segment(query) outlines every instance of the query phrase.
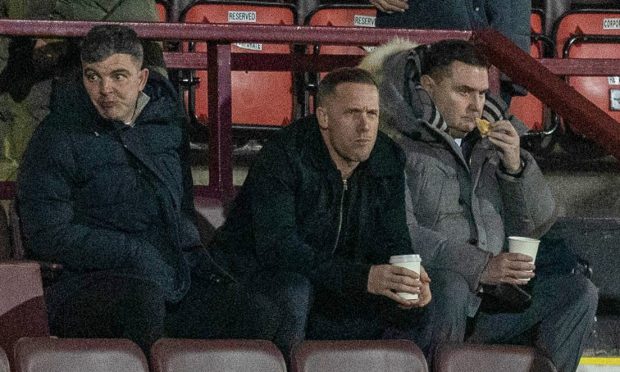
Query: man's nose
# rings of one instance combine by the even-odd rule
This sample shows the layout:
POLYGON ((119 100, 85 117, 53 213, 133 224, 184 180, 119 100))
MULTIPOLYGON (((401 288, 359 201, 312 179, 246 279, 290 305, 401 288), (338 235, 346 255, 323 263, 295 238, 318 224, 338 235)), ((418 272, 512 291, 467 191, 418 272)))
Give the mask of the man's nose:
POLYGON ((370 130, 371 125, 371 121, 368 114, 364 113, 360 113, 358 121, 358 131, 361 132, 366 132, 370 130))
POLYGON ((99 89, 102 94, 106 94, 111 92, 112 90, 112 84, 110 80, 108 79, 102 79, 100 80, 99 89))
POLYGON ((471 110, 475 110, 477 112, 482 112, 484 105, 485 100, 485 96, 483 95, 477 94, 475 93, 470 95, 470 108, 471 110))

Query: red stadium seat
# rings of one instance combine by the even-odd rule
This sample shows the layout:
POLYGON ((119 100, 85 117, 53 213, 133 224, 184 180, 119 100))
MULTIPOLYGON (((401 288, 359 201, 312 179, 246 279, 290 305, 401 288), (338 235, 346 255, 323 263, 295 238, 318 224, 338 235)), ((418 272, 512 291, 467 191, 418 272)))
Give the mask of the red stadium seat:
MULTIPOLYGON (((565 58, 620 58, 620 11, 578 10, 565 14, 556 25, 556 47, 559 55, 565 58)), ((620 77, 614 76, 571 76, 566 79, 571 86, 620 123, 620 77)))
MULTIPOLYGON (((529 93, 527 96, 516 96, 511 99, 510 111, 520 119, 533 131, 541 131, 544 127, 544 107, 541 101, 529 93)), ((543 35, 543 18, 542 11, 533 11, 530 18, 532 35, 543 35)), ((543 55, 543 50, 544 46, 543 42, 533 37, 530 49, 530 55, 535 58, 541 58, 543 55)))
MULTIPOLYGON (((343 4, 341 5, 323 5, 318 7, 306 17, 305 24, 309 26, 355 27, 375 27, 376 9, 374 6, 354 5, 343 4)), ((324 54, 364 55, 366 52, 362 47, 350 46, 317 46, 314 47, 314 53, 320 52, 324 54)))
MULTIPOLYGON (((572 76, 566 79, 570 85, 617 121, 620 123, 620 77, 616 76, 572 76)), ((595 43, 591 37, 588 42, 577 42, 574 47, 569 49, 568 58, 620 58, 620 36, 614 43, 595 43)))
POLYGON ((544 32, 544 12, 540 9, 532 9, 532 11, 530 17, 530 24, 532 33, 543 34, 544 32))
MULTIPOLYGON (((269 126, 281 126, 289 124, 294 114, 293 77, 292 72, 266 71, 232 71, 232 121, 234 125, 269 126)), ((291 5, 268 3, 198 2, 188 8, 182 17, 183 22, 192 23, 242 23, 284 25, 296 25, 295 7, 291 5)), ((195 96, 194 108, 198 121, 204 124, 208 124, 208 110, 207 106, 208 88, 206 71, 199 71, 195 74, 200 80, 195 89, 195 96)), ((231 49, 231 53, 276 53, 283 54, 292 52, 290 45, 253 43, 235 43, 231 49)), ((194 47, 196 51, 202 52, 206 51, 206 43, 196 43, 194 47)))
POLYGON ((428 370, 426 361, 421 351, 413 342, 405 340, 368 340, 364 341, 305 341, 293 349, 291 362, 292 372, 383 372, 387 371, 394 372, 404 371, 413 372, 424 372, 428 370))
POLYGON ((156 4, 156 8, 159 15, 159 18, 161 22, 166 22, 168 18, 168 11, 166 3, 165 3, 158 1, 156 4))
POLYGON ((478 344, 461 343, 457 344, 445 344, 439 347, 433 361, 433 372, 496 372, 500 371, 521 372, 555 372, 556 369, 550 360, 545 357, 533 348, 523 346, 505 345, 486 345, 478 344))
MULTIPOLYGON (((351 4, 326 4, 318 7, 312 12, 306 16, 304 23, 309 26, 353 27, 375 27, 376 14, 377 12, 375 7, 371 5, 351 4)), ((358 55, 362 56, 372 49, 372 47, 356 46, 316 45, 308 47, 307 53, 334 55, 358 55)), ((306 87, 316 86, 319 80, 326 73, 307 75, 306 87)), ((305 98, 306 112, 313 111, 313 102, 310 101, 310 97, 307 93, 305 98)))
MULTIPOLYGON (((13 350, 13 346, 18 339, 29 336, 49 336, 48 322, 39 265, 33 262, 15 262, 0 262, 0 347, 8 351, 13 350)), ((12 354, 8 353, 11 360, 12 354)))
POLYGON ((582 35, 597 35, 620 36, 620 10, 614 11, 608 10, 604 11, 598 10, 576 10, 568 12, 564 15, 556 22, 553 33, 558 57, 567 57, 569 48, 572 49, 569 43, 571 38, 582 35))
MULTIPOLYGON (((10 254, 10 258, 16 260, 22 260, 26 259, 26 253, 25 249, 26 239, 22 232, 21 221, 18 211, 16 200, 12 200, 9 207, 9 216, 8 220, 12 244, 12 248, 10 254)), ((46 285, 55 280, 62 272, 63 268, 62 264, 43 261, 36 261, 40 266, 40 270, 43 281, 46 285)))
POLYGON ((141 349, 132 341, 124 339, 62 339, 46 337, 39 337, 35 338, 21 338, 15 346, 14 352, 15 356, 14 372, 107 372, 112 371, 135 372, 149 372, 148 363, 141 349))
POLYGON ((282 355, 273 343, 265 340, 206 340, 160 339, 151 348, 151 367, 153 372, 193 372, 197 371, 206 372, 214 371, 243 372, 249 371, 258 372, 286 372, 286 367, 282 355))

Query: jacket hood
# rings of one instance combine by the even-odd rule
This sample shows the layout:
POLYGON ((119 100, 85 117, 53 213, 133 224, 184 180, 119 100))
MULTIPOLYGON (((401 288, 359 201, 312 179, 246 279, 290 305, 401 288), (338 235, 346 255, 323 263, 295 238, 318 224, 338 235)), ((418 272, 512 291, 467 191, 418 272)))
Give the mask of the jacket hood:
MULTIPOLYGON (((379 48, 363 59, 359 67, 367 70, 373 74, 378 82, 379 87, 381 114, 381 129, 391 136, 398 136, 403 135, 413 139, 418 139, 426 141, 438 141, 442 137, 447 140, 447 125, 436 108, 430 96, 420 85, 420 77, 426 69, 424 65, 424 56, 427 46, 397 39, 379 48)), ((528 128, 517 119, 506 114, 507 107, 503 101, 491 94, 487 94, 482 117, 487 120, 492 122, 500 120, 509 119, 520 134, 524 133, 528 128)))

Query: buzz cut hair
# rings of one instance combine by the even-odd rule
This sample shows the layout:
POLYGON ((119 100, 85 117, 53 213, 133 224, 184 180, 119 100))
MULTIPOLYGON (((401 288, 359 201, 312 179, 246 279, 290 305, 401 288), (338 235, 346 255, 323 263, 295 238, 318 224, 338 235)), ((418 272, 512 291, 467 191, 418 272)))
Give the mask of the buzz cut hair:
POLYGON ((326 75, 319 84, 318 91, 316 97, 316 102, 315 106, 318 107, 322 105, 326 101, 328 97, 335 93, 336 88, 339 84, 346 83, 355 83, 371 85, 378 89, 378 84, 371 74, 371 73, 363 69, 355 67, 345 67, 336 69, 326 75))
POLYGON ((142 66, 144 55, 143 46, 141 41, 134 30, 128 27, 120 25, 99 25, 93 27, 84 38, 81 44, 81 49, 80 58, 83 63, 93 63, 100 62, 115 54, 127 54, 134 58, 139 65, 142 66))
POLYGON ((458 61, 471 66, 480 67, 487 69, 489 68, 489 63, 485 55, 478 50, 473 43, 469 41, 456 39, 447 39, 429 45, 425 51, 423 74, 429 75, 434 79, 438 81, 445 77, 449 76, 451 71, 450 66, 453 62, 458 61))

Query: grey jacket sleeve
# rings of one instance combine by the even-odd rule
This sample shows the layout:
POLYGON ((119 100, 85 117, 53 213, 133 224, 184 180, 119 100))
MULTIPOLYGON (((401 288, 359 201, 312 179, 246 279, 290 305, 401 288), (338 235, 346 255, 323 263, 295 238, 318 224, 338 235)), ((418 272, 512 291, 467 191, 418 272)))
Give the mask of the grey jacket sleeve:
POLYGON ((473 245, 467 244, 462 244, 451 240, 439 232, 437 232, 419 225, 415 217, 410 189, 411 186, 408 180, 405 192, 407 218, 407 222, 412 242, 413 249, 421 255, 422 263, 425 267, 447 269, 453 271, 462 275, 468 284, 472 292, 475 292, 478 288, 482 273, 491 255, 491 253, 485 251, 473 245))
POLYGON ((556 219, 556 207, 555 200, 547 183, 533 156, 522 148, 521 155, 524 165, 522 174, 516 178, 498 170, 498 177, 504 208, 504 222, 506 235, 515 235, 533 237, 540 237, 548 231, 556 219))

